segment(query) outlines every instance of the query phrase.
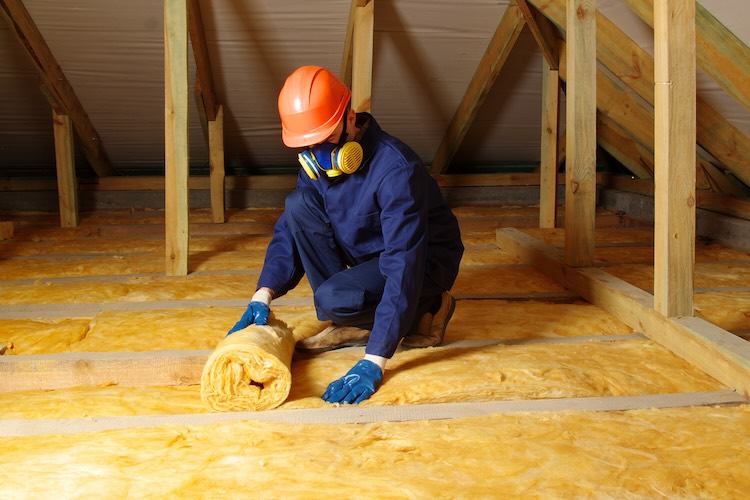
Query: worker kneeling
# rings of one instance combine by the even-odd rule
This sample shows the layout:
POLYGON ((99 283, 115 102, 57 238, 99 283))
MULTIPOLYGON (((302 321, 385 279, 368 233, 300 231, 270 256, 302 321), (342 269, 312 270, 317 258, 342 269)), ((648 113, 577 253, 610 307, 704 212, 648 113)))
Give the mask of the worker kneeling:
POLYGON ((330 320, 333 324, 321 332, 296 344, 297 351, 320 352, 355 345, 365 345, 365 355, 343 377, 331 383, 321 398, 330 403, 360 403, 378 390, 387 360, 391 358, 400 344, 407 347, 427 347, 441 344, 456 301, 448 292, 456 279, 463 250, 458 223, 418 155, 404 143, 384 131, 369 113, 356 113, 351 107, 351 90, 326 68, 305 65, 290 74, 279 94, 278 103, 284 145, 302 149, 298 156, 301 166, 295 190, 286 198, 285 209, 275 227, 255 292, 245 313, 229 334, 249 326, 267 322, 271 301, 293 289, 305 274, 311 286, 318 320, 330 320))

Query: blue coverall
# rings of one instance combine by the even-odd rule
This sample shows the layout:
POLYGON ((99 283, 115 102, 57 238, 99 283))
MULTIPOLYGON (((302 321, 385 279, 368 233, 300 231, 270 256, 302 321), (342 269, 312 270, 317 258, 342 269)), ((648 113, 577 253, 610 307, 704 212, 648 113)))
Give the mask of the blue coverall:
POLYGON ((363 137, 359 140, 364 152, 364 161, 356 172, 331 178, 323 177, 313 181, 301 168, 296 190, 287 197, 285 210, 275 226, 258 284, 274 291, 274 297, 280 297, 296 286, 305 273, 313 290, 318 318, 340 325, 356 326, 372 330, 364 352, 388 358, 393 355, 402 337, 410 333, 423 313, 435 311, 439 306, 442 292, 450 290, 456 278, 464 249, 457 221, 441 194, 437 185, 416 153, 404 143, 383 131, 371 115, 358 112, 357 125, 368 123, 363 137))

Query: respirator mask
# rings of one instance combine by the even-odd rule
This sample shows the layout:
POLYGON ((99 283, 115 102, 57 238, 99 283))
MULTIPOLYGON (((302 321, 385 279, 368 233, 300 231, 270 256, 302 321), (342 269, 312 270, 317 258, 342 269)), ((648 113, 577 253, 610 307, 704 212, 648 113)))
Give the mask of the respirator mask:
POLYGON ((298 158, 302 167, 311 179, 316 180, 324 176, 331 178, 339 176, 343 174, 352 174, 359 168, 363 160, 363 148, 358 142, 350 141, 340 146, 332 143, 324 143, 313 146, 298 154, 298 158))
POLYGON ((351 174, 357 171, 362 163, 364 155, 362 146, 357 142, 367 128, 366 124, 352 141, 347 142, 347 121, 344 117, 344 124, 338 145, 327 142, 308 147, 302 152, 298 154, 298 159, 302 167, 312 180, 317 180, 323 176, 331 178, 337 177, 343 174, 351 174))

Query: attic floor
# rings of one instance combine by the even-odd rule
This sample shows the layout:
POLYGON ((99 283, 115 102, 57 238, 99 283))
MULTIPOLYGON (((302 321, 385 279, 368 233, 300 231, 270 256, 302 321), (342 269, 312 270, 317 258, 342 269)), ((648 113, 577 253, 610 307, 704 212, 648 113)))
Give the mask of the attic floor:
MULTIPOLYGON (((673 497, 744 498, 750 489, 747 467, 750 451, 750 404, 712 405, 701 403, 702 396, 726 392, 728 388, 596 307, 575 297, 548 278, 495 247, 496 227, 517 227, 553 245, 562 245, 562 230, 538 230, 535 207, 469 206, 455 208, 467 250, 454 291, 459 303, 442 347, 420 350, 399 350, 389 364, 382 389, 361 406, 362 413, 434 407, 433 417, 383 419, 367 423, 310 423, 304 417, 315 410, 337 411, 318 398, 328 384, 363 354, 359 347, 311 356, 294 355, 292 392, 280 408, 264 413, 265 422, 249 417, 226 422, 188 420, 206 415, 198 385, 131 388, 108 383, 59 389, 0 392, 0 495, 7 497, 95 496, 182 497, 270 497, 313 498, 333 495, 358 498, 495 497, 673 497), (676 395, 694 397, 697 403, 671 408, 645 402, 635 409, 598 411, 576 403, 599 397, 616 407, 623 398, 654 396, 665 401, 676 395), (64 432, 29 431, 25 436, 6 431, 19 422, 62 428, 64 432), (514 410, 486 412, 484 405, 495 401, 518 405, 514 410), (298 422, 273 421, 289 409, 301 411, 298 422), (93 424, 119 417, 120 427, 101 431, 93 424), (534 410, 530 403, 551 400, 558 405, 552 410, 534 410), (450 413, 456 404, 469 413, 450 413), (156 426, 149 417, 167 418, 156 426)), ((185 277, 164 277, 164 219, 162 211, 101 211, 83 215, 79 228, 60 229, 53 214, 14 213, 1 217, 16 223, 13 237, 0 243, 0 342, 13 346, 1 360, 5 363, 31 355, 70 352, 127 352, 211 350, 239 316, 255 283, 278 209, 230 210, 226 225, 211 225, 208 211, 191 211, 190 274, 185 277)), ((696 314, 743 337, 750 332, 750 253, 700 242, 696 246, 696 314)), ((596 264, 640 288, 650 288, 653 233, 650 227, 624 227, 619 216, 602 211, 597 215, 596 264)), ((299 337, 314 334, 326 325, 314 317, 309 288, 304 284, 274 304, 274 311, 299 337)))

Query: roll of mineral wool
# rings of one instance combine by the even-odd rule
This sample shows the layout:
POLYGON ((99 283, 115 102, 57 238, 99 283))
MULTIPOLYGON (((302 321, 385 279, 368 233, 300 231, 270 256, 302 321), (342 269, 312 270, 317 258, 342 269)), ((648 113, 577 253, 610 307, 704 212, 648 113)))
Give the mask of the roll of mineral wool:
POLYGON ((201 399, 208 407, 216 411, 256 411, 276 408, 285 401, 289 394, 292 382, 291 363, 295 343, 295 339, 289 328, 282 324, 275 323, 263 326, 251 325, 222 339, 208 359, 204 367, 201 378, 201 399))

